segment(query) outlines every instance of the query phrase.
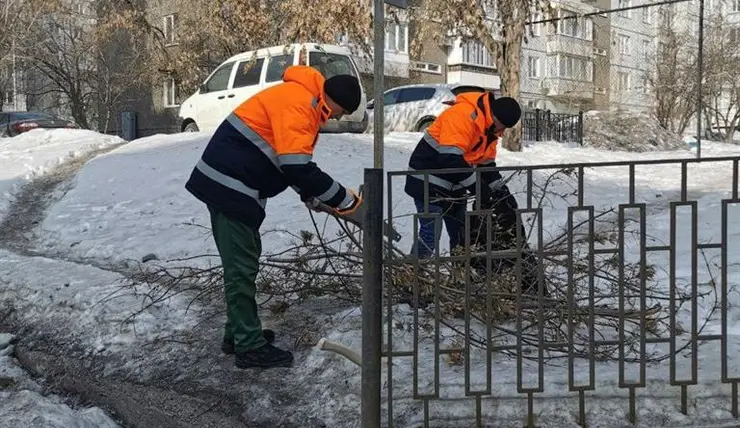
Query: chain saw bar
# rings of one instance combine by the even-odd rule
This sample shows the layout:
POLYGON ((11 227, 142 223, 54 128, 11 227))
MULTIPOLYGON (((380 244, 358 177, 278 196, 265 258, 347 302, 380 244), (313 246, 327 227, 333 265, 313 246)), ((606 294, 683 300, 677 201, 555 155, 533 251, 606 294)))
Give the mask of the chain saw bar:
MULTIPOLYGON (((315 198, 311 198, 307 203, 309 207, 317 211, 326 213, 336 218, 347 221, 355 225, 361 229, 363 228, 363 218, 357 218, 365 214, 363 211, 354 215, 341 216, 332 208, 315 198), (355 215, 359 213, 359 216, 355 215)), ((384 220, 384 234, 395 242, 399 242, 402 237, 388 222, 387 220, 384 220)))

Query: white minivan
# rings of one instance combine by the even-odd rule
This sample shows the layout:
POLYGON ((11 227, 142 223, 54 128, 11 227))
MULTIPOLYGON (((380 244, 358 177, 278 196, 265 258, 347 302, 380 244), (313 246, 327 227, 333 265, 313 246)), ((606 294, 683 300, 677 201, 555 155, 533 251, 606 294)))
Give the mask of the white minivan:
MULTIPOLYGON (((229 114, 240 104, 261 90, 281 82, 283 72, 288 66, 301 64, 311 66, 317 69, 327 78, 340 74, 350 74, 360 79, 359 71, 347 48, 333 45, 312 43, 302 43, 276 46, 238 54, 226 60, 208 76, 197 92, 181 103, 179 112, 180 130, 184 132, 214 131, 229 114)), ((330 119, 322 129, 323 132, 364 132, 368 123, 368 116, 366 110, 366 95, 363 88, 360 106, 352 115, 347 115, 338 120, 330 119)))

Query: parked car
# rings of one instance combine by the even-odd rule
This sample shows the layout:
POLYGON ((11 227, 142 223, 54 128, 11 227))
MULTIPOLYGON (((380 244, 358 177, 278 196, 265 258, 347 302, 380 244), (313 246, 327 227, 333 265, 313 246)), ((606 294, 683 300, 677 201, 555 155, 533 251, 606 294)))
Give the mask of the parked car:
MULTIPOLYGON (((458 94, 466 92, 485 92, 485 88, 476 85, 456 84, 412 84, 393 88, 383 93, 385 132, 397 131, 422 132, 435 120, 438 115, 452 104, 458 94)), ((369 112, 369 123, 372 124, 373 116, 374 100, 371 100, 366 107, 369 112)), ((498 97, 498 91, 494 91, 498 97)))
MULTIPOLYGON (((214 131, 227 116, 240 104, 261 90, 282 82, 282 74, 288 66, 301 64, 311 66, 317 69, 327 78, 340 74, 350 74, 360 79, 360 73, 347 48, 333 45, 310 43, 301 44, 282 45, 241 53, 226 60, 209 75, 197 92, 182 102, 179 112, 180 128, 182 132, 214 131)), ((338 120, 331 120, 321 129, 325 132, 364 132, 368 121, 367 114, 365 110, 366 96, 363 88, 360 108, 351 115, 347 115, 338 120)))
POLYGON ((27 112, 0 112, 0 137, 13 137, 22 133, 35 129, 78 128, 74 122, 60 118, 51 114, 39 112, 27 112))

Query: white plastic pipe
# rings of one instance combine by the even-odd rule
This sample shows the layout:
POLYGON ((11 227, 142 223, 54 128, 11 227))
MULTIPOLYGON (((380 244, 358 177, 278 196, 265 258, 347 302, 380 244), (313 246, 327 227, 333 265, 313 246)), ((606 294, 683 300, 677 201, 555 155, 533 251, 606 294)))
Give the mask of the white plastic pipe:
POLYGON ((360 367, 362 366, 362 362, 361 357, 357 352, 339 343, 331 341, 325 338, 321 338, 318 343, 317 346, 319 349, 333 352, 338 354, 344 357, 353 362, 360 367))

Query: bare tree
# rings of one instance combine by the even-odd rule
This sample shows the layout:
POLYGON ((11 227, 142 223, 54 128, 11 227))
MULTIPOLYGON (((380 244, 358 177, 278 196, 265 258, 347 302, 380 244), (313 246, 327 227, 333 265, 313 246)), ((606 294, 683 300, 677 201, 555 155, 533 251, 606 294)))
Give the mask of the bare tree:
POLYGON ((63 112, 68 112, 80 127, 105 131, 112 113, 124 95, 140 84, 146 76, 140 52, 137 48, 138 35, 134 21, 140 15, 137 11, 125 8, 113 0, 108 0, 74 6, 63 0, 45 0, 43 12, 27 37, 19 41, 24 61, 42 78, 32 94, 39 97, 49 96, 58 101, 56 106, 63 112))
POLYGON ((724 139, 730 143, 733 139, 735 130, 740 124, 740 39, 737 32, 727 21, 723 15, 715 14, 707 23, 705 30, 704 74, 706 79, 703 88, 703 107, 705 115, 712 125, 717 128, 724 139))
POLYGON ((5 94, 13 91, 14 81, 21 66, 16 54, 18 41, 25 40, 44 9, 43 4, 40 0, 0 0, 0 37, 0 110, 6 100, 5 94))
POLYGON ((163 13, 155 9, 149 16, 150 27, 154 29, 149 48, 152 55, 151 70, 152 74, 177 76, 181 89, 187 91, 195 88, 210 71, 223 60, 239 52, 268 45, 275 41, 278 24, 272 21, 277 4, 270 0, 260 1, 214 0, 177 0, 171 7, 177 11, 177 27, 187 29, 197 28, 197 31, 177 31, 176 47, 165 40, 165 33, 158 21, 163 13))
MULTIPOLYGON (((165 33, 159 31, 150 43, 154 58, 153 67, 155 72, 176 75, 183 91, 196 88, 203 78, 225 59, 237 53, 275 45, 306 42, 335 43, 342 36, 363 46, 370 35, 371 21, 369 11, 370 1, 342 0, 330 0, 319 2, 308 0, 195 0, 180 0, 178 7, 178 28, 197 28, 199 31, 183 31, 178 34, 177 46, 170 48, 164 46, 162 42, 165 33)), ((152 22, 151 27, 158 27, 152 22)))
POLYGON ((696 79, 698 62, 696 47, 697 36, 686 25, 677 25, 673 14, 669 11, 662 13, 658 24, 659 32, 657 55, 653 56, 652 65, 644 77, 647 85, 655 98, 655 115, 660 124, 665 128, 680 134, 687 128, 691 120, 695 117, 697 85, 696 79))
MULTIPOLYGON (((543 232, 542 250, 546 253, 536 267, 526 262, 529 256, 490 257, 494 253, 517 248, 516 240, 496 231, 490 215, 470 216, 469 247, 453 254, 467 256, 466 261, 455 261, 445 258, 450 253, 440 252, 442 257, 416 261, 407 257, 405 252, 389 242, 384 245, 384 296, 389 304, 407 304, 418 307, 419 338, 431 338, 436 334, 432 325, 436 322, 469 341, 471 346, 484 349, 492 342, 499 344, 520 343, 531 349, 541 348, 541 341, 554 342, 570 341, 574 347, 546 350, 546 359, 564 358, 570 351, 581 357, 609 361, 617 360, 623 346, 601 344, 594 348, 589 346, 589 328, 598 340, 615 340, 621 335, 628 361, 639 361, 642 357, 652 362, 668 359, 671 354, 663 350, 656 350, 641 357, 639 349, 641 332, 663 337, 671 328, 676 336, 683 334, 680 324, 671 325, 671 316, 691 302, 690 288, 679 282, 673 292, 664 283, 666 273, 661 266, 620 257, 616 254, 596 254, 593 249, 603 245, 614 249, 620 236, 631 245, 639 242, 639 226, 618 225, 616 207, 605 207, 595 212, 592 226, 586 219, 574 220, 571 225, 555 223, 543 232), (525 295, 519 284, 527 276, 546 286, 540 295, 525 295), (514 327, 517 317, 522 323, 514 327)), ((362 303, 363 234, 352 224, 336 220, 339 230, 327 228, 335 219, 323 218, 309 212, 313 222, 313 230, 289 231, 284 229, 264 231, 292 237, 293 243, 272 253, 262 255, 257 283, 261 305, 278 317, 289 309, 320 297, 356 306, 362 303)), ((215 254, 209 253, 157 264, 141 264, 122 285, 126 292, 141 293, 140 284, 146 284, 146 305, 130 315, 128 321, 175 295, 189 295, 213 309, 215 315, 222 315, 222 306, 213 304, 223 299, 223 272, 215 254)), ((579 177, 570 167, 536 175, 532 182, 533 205, 547 210, 576 204, 579 177)), ((707 310, 699 319, 699 332, 704 329, 718 307, 716 289, 710 285, 697 296, 707 310)), ((702 254, 709 285, 717 281, 718 267, 702 254)), ((532 238, 539 233, 536 224, 525 220, 525 235, 532 238)), ((522 188, 523 173, 517 172, 506 178, 522 188)), ((409 328, 409 324, 401 320, 388 327, 397 330, 409 328)), ((502 355, 517 356, 516 351, 500 351, 502 355)), ((538 358, 535 351, 522 358, 538 358)))
MULTIPOLYGON (((537 0, 427 0, 416 4, 412 13, 417 15, 418 28, 411 46, 418 51, 422 45, 421 38, 429 37, 441 43, 450 37, 459 37, 464 40, 475 39, 483 43, 494 58, 501 80, 501 90, 504 95, 518 98, 520 91, 520 62, 522 45, 526 40, 525 30, 532 17, 537 15, 547 17, 553 14, 549 3, 537 0)), ((518 126, 506 132, 503 143, 508 150, 521 150, 521 121, 518 126)))

